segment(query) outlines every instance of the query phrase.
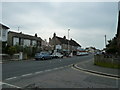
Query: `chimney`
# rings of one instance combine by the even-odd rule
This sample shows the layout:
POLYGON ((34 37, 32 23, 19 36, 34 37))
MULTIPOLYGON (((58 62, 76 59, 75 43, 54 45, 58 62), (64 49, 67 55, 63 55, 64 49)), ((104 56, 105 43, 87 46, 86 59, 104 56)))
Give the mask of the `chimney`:
POLYGON ((49 43, 51 40, 51 38, 49 38, 49 43))
POLYGON ((66 36, 62 37, 65 39, 66 39, 66 36))
POLYGON ((56 37, 56 33, 55 34, 54 32, 53 37, 56 37))
POLYGON ((37 33, 35 33, 35 37, 37 37, 37 33))

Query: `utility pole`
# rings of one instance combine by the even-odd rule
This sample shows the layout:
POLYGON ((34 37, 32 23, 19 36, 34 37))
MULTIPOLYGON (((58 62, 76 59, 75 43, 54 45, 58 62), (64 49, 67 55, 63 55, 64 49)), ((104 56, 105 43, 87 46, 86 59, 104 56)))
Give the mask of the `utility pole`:
POLYGON ((68 29, 68 55, 69 53, 69 33, 70 29, 68 29))
POLYGON ((105 34, 105 48, 107 44, 106 36, 105 34))
POLYGON ((18 25, 18 33, 20 28, 18 25))

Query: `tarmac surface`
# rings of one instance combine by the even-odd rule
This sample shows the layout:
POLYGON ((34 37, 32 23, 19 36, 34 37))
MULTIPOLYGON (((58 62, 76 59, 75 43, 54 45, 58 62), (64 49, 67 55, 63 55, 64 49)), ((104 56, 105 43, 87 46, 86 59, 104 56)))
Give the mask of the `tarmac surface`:
MULTIPOLYGON (((44 61, 26 61, 12 62, 4 64, 3 63, 4 67, 3 68, 8 71, 10 70, 12 71, 11 74, 12 77, 4 79, 2 83, 3 88, 25 88, 32 88, 36 87, 43 88, 120 88, 120 84, 119 71, 118 69, 107 68, 94 65, 92 56, 79 56, 81 57, 76 57, 60 59, 44 61), (24 69, 26 70, 23 70, 24 69), (14 76, 15 75, 17 76, 14 76)), ((10 71, 8 74, 5 70, 4 73, 6 75, 10 75, 10 71)))
POLYGON ((116 69, 104 67, 99 66, 95 65, 94 66, 94 62, 92 58, 91 60, 79 63, 78 63, 73 66, 81 70, 86 71, 93 73, 102 74, 108 76, 120 78, 120 69, 116 69))

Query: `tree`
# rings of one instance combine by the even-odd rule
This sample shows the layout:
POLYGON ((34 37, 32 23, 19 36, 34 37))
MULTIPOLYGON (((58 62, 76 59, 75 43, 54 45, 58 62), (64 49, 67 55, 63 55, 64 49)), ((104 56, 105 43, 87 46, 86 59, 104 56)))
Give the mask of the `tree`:
POLYGON ((115 54, 119 52, 119 47, 117 45, 117 38, 115 36, 113 39, 108 41, 109 44, 106 46, 106 52, 108 53, 115 54))
POLYGON ((13 46, 9 46, 11 47, 8 47, 7 53, 11 56, 13 56, 13 53, 14 55, 17 51, 15 47, 13 46))

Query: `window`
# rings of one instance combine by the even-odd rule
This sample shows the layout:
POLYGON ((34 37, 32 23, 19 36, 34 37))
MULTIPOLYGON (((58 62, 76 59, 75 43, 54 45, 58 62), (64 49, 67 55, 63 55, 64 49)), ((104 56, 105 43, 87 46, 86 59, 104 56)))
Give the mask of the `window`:
POLYGON ((13 45, 19 45, 19 38, 15 37, 13 39, 13 45))
POLYGON ((23 45, 24 41, 24 39, 22 37, 20 40, 20 45, 23 45))
POLYGON ((2 32, 2 36, 5 37, 6 35, 6 30, 3 30, 2 32))
POLYGON ((24 41, 24 44, 22 45, 26 46, 30 46, 30 40, 28 39, 24 39, 23 43, 24 41))
POLYGON ((32 46, 35 46, 37 43, 34 39, 32 42, 32 46))

